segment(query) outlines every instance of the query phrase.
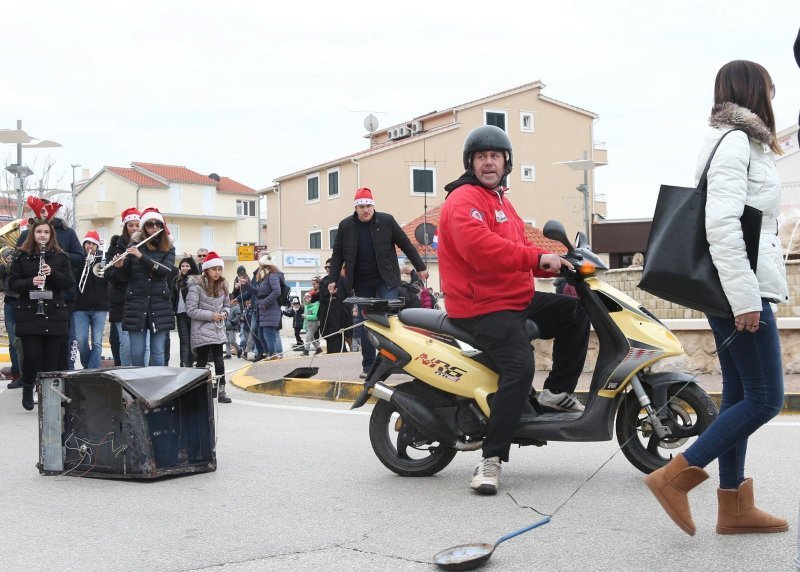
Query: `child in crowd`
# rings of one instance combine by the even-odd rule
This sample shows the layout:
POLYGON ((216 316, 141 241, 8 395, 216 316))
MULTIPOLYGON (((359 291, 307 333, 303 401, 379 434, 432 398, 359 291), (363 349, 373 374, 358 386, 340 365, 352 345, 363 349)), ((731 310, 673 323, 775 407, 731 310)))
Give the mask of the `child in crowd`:
POLYGON ((226 332, 227 338, 225 359, 230 359, 234 351, 238 357, 240 354, 240 349, 237 343, 237 336, 240 326, 242 310, 238 302, 238 298, 231 295, 230 302, 230 312, 226 320, 226 332))
POLYGON ((306 336, 305 345, 303 349, 303 355, 308 355, 312 342, 315 348, 315 353, 318 354, 322 352, 321 345, 315 335, 319 328, 318 310, 319 311, 320 302, 311 302, 311 293, 305 293, 304 300, 305 305, 304 309, 306 336))
POLYGON ((297 298, 293 298, 291 308, 282 311, 283 315, 293 318, 293 326, 296 343, 297 345, 293 348, 296 352, 304 349, 303 341, 300 335, 303 328, 304 309, 297 298))
MULTIPOLYGON (((191 348, 197 353, 196 367, 205 367, 208 362, 210 353, 214 363, 216 375, 221 376, 225 373, 223 346, 227 340, 225 321, 230 312, 230 306, 228 285, 222 274, 225 262, 214 252, 208 252, 202 265, 202 274, 198 277, 192 277, 186 301, 186 312, 191 320, 191 332, 190 336, 191 348)), ((219 378, 217 397, 219 403, 230 403, 231 399, 226 395, 224 376, 219 378)))

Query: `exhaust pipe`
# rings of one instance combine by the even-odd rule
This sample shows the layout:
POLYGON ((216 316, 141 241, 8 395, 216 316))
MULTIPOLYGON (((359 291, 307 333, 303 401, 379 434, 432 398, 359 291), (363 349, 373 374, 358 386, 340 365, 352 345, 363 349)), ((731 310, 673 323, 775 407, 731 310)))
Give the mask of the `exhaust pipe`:
POLYGON ((373 396, 389 402, 421 432, 428 437, 439 441, 443 446, 456 447, 460 438, 444 423, 438 415, 421 400, 405 392, 399 392, 379 382, 373 387, 373 396))

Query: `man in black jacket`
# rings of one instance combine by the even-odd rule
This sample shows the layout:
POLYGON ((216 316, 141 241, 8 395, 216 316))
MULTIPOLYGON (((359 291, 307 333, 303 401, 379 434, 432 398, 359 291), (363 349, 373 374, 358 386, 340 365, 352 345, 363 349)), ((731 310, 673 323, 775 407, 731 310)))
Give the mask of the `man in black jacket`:
MULTIPOLYGON (((331 294, 336 294, 336 282, 343 267, 350 286, 357 297, 397 298, 400 281, 400 270, 395 250, 398 246, 414 266, 420 278, 426 280, 428 276, 425 264, 414 246, 391 215, 375 211, 371 189, 361 188, 356 191, 354 203, 355 213, 339 223, 332 254, 329 272, 331 279, 329 290, 331 294)), ((362 378, 366 377, 375 360, 376 351, 364 332, 361 338, 362 360, 362 378)))

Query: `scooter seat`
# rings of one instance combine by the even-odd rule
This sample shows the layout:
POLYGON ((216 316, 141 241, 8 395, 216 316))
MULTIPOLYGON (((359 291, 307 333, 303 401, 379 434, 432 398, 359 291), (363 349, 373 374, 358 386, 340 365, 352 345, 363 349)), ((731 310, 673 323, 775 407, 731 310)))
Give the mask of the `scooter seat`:
MULTIPOLYGON (((446 311, 418 308, 410 308, 399 311, 398 317, 403 324, 450 336, 464 342, 477 349, 482 349, 481 344, 464 330, 453 323, 447 316, 446 311)), ((539 337, 539 327, 533 320, 526 320, 522 327, 531 341, 539 337)))

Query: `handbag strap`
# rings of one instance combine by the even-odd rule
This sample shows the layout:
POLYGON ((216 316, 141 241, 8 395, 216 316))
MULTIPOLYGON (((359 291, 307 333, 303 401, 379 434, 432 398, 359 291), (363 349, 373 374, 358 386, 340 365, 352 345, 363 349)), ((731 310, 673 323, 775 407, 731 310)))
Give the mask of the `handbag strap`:
MULTIPOLYGON (((701 177, 698 183, 697 188, 698 190, 706 188, 707 182, 707 175, 710 168, 711 163, 716 152, 723 139, 729 134, 735 131, 744 131, 740 129, 731 129, 723 134, 717 142, 714 147, 709 157, 701 177)), ((749 166, 750 162, 748 159, 748 173, 749 171, 749 166)), ((748 140, 749 142, 749 135, 748 140)))

